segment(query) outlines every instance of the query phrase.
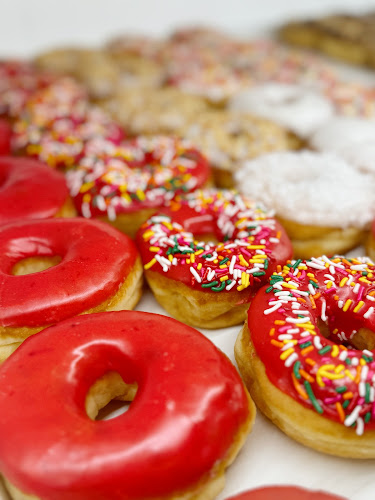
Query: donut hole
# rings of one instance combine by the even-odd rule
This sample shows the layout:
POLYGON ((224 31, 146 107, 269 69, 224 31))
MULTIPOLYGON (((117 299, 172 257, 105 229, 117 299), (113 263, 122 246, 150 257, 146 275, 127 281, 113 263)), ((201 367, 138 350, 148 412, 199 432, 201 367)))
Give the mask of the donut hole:
POLYGON ((134 399, 138 389, 137 383, 129 384, 125 383, 119 373, 111 371, 105 374, 96 381, 90 388, 86 396, 85 407, 87 415, 91 420, 98 420, 109 419, 112 412, 116 410, 116 417, 119 413, 123 413, 129 408, 130 404, 134 399), (129 404, 123 404, 125 402, 129 404))
POLYGON ((55 266, 61 262, 62 258, 61 256, 51 256, 53 257, 45 256, 37 256, 33 257, 28 257, 21 260, 16 263, 11 270, 11 274, 17 276, 30 274, 40 272, 55 266))
POLYGON ((371 351, 375 349, 375 332, 367 328, 360 328, 346 341, 342 341, 334 334, 330 330, 329 325, 320 319, 319 318, 318 325, 321 335, 336 344, 341 344, 348 348, 358 350, 363 350, 365 349, 371 351))

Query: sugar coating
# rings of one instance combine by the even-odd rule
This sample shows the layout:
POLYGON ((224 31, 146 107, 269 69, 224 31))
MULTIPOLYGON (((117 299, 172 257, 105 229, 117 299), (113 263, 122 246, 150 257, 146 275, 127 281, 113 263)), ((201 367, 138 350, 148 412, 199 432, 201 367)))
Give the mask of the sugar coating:
POLYGON ((375 207, 373 194, 375 186, 375 181, 369 176, 358 171, 342 159, 333 154, 303 151, 299 152, 284 152, 267 154, 250 161, 245 162, 235 176, 238 189, 247 196, 257 199, 276 211, 276 215, 298 223, 312 225, 345 228, 352 226, 363 228, 371 222, 375 214, 375 207))
POLYGON ((375 121, 363 118, 343 117, 339 116, 331 119, 319 128, 310 138, 310 145, 315 149, 319 151, 327 151, 339 153, 341 149, 351 145, 357 145, 368 141, 373 142, 375 138, 375 121))
POLYGON ((298 135, 305 138, 312 134, 322 124, 334 115, 334 106, 328 99, 318 92, 310 89, 302 85, 271 82, 265 84, 249 88, 238 93, 231 99, 229 105, 230 109, 249 112, 264 118, 270 119, 279 124, 286 127, 294 132, 298 135))

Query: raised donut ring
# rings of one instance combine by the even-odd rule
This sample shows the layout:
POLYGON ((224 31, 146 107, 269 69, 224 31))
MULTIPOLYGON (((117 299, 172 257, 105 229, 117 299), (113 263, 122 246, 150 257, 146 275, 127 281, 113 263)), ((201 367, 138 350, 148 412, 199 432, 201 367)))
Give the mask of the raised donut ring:
POLYGON ((256 411, 234 366, 207 338, 191 328, 167 317, 147 313, 122 311, 81 316, 60 323, 27 340, 3 366, 0 375, 0 470, 4 475, 13 498, 53 500, 128 500, 158 498, 213 499, 224 486, 224 471, 235 457, 252 425, 256 411), (92 398, 99 397, 100 407, 116 396, 123 396, 128 386, 139 385, 134 401, 127 412, 111 420, 96 422, 87 417, 88 407, 98 408, 92 398))
POLYGON ((97 221, 89 221, 78 219, 53 219, 24 221, 0 227, 0 312, 0 362, 4 360, 24 339, 54 323, 78 314, 107 310, 132 309, 141 296, 142 272, 139 256, 133 242, 127 237, 108 225, 97 221))
POLYGON ((236 342, 236 359, 252 395, 261 410, 288 435, 306 445, 321 451, 335 455, 356 458, 375 458, 375 360, 375 265, 366 258, 328 258, 324 256, 306 261, 289 261, 281 271, 272 275, 270 285, 259 291, 249 308, 248 321, 236 342))

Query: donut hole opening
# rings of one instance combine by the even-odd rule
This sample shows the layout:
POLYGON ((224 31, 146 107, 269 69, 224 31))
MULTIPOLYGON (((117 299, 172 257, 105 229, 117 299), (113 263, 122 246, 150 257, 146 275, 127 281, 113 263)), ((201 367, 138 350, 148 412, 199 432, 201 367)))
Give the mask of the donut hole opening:
POLYGON ((360 328, 354 333, 350 337, 350 339, 341 341, 336 335, 332 334, 328 325, 323 321, 319 318, 318 325, 321 335, 328 339, 337 344, 341 344, 348 348, 358 350, 363 350, 365 349, 371 351, 375 349, 375 332, 367 328, 360 328))
POLYGON ((118 372, 111 371, 105 374, 97 380, 90 388, 86 396, 85 407, 87 415, 91 420, 107 420, 115 417, 127 411, 135 397, 138 389, 137 383, 128 384, 124 382, 121 376, 118 372))
POLYGON ((43 271, 57 265, 61 262, 62 258, 61 256, 51 256, 53 257, 45 256, 36 256, 32 257, 28 257, 21 260, 16 263, 11 270, 11 274, 17 276, 31 274, 43 271))

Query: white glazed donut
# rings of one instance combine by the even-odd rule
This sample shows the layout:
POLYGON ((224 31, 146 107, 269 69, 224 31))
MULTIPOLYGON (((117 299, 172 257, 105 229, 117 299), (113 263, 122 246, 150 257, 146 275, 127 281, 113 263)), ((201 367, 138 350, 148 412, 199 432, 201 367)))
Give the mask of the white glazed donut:
POLYGON ((375 215, 375 207, 373 195, 375 183, 369 176, 359 172, 344 160, 333 154, 303 151, 299 152, 289 152, 271 153, 244 163, 242 167, 236 174, 236 180, 239 190, 247 196, 256 198, 275 210, 277 216, 284 226, 292 240, 296 257, 308 258, 319 253, 340 253, 360 244, 365 236, 364 232, 375 215))
POLYGON ((229 107, 234 110, 248 112, 273 121, 289 129, 299 136, 305 138, 311 135, 322 124, 331 118, 334 114, 334 107, 332 103, 321 94, 302 85, 273 82, 267 83, 244 90, 235 95, 229 102, 229 107))

